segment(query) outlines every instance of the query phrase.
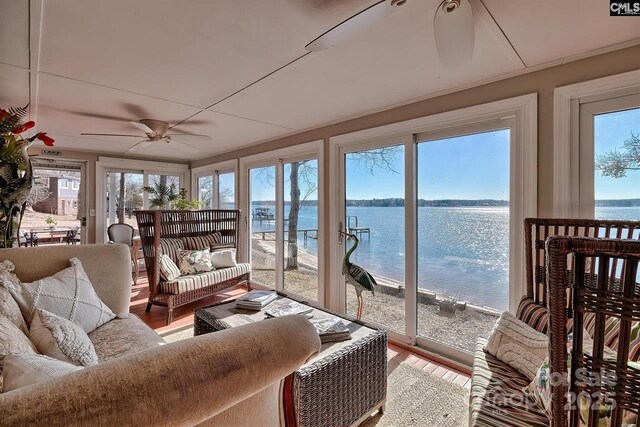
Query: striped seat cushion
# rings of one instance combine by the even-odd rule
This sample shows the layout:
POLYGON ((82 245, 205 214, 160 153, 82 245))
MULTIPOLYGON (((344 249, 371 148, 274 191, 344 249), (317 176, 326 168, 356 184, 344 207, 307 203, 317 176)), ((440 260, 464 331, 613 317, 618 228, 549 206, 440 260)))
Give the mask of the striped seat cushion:
POLYGON ((214 233, 202 236, 183 237, 182 240, 184 245, 184 249, 191 250, 201 250, 209 248, 213 245, 220 244, 222 237, 218 231, 214 233))
POLYGON ((176 238, 161 238, 160 240, 159 247, 157 256, 160 257, 165 253, 176 265, 179 264, 179 252, 184 249, 184 245, 182 239, 176 238))
POLYGON ((487 341, 480 339, 475 354, 470 397, 470 426, 516 427, 549 426, 549 420, 541 409, 524 395, 523 390, 530 382, 525 376, 487 353, 483 349, 487 341))
POLYGON ((538 331, 546 334, 548 330, 548 321, 549 317, 547 308, 537 303, 531 298, 526 297, 521 300, 516 313, 516 317, 538 331))
POLYGON ((250 264, 242 263, 244 264, 238 264, 234 267, 219 269, 213 271, 191 275, 184 275, 172 281, 159 283, 159 288, 161 293, 178 294, 202 288, 220 283, 235 278, 244 274, 250 273, 251 269, 250 264))

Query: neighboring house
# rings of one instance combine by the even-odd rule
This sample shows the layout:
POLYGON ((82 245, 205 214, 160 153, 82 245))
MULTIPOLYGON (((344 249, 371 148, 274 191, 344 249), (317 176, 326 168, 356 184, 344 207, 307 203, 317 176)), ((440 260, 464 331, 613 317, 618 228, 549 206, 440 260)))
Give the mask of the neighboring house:
POLYGON ((34 211, 56 215, 76 215, 78 207, 78 197, 80 185, 80 179, 69 177, 57 177, 51 176, 49 179, 49 197, 33 205, 34 211))

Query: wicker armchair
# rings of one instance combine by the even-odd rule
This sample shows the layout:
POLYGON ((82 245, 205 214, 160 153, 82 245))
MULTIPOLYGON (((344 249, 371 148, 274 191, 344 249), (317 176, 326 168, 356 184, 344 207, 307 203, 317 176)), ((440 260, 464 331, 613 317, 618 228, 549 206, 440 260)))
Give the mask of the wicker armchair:
POLYGON ((637 327, 640 317, 640 286, 637 282, 638 266, 640 258, 640 241, 569 237, 552 237, 547 241, 550 323, 550 354, 551 378, 566 378, 567 356, 566 342, 567 306, 573 307, 573 347, 571 351, 571 368, 569 384, 565 381, 552 382, 552 426, 559 427, 583 425, 600 426, 602 410, 610 414, 610 426, 619 427, 640 414, 640 365, 631 361, 630 347, 637 347, 637 342, 632 345, 632 327, 637 327), (606 330, 611 321, 618 323, 619 329, 616 345, 616 356, 605 357, 606 330), (594 318, 593 349, 590 353, 583 346, 583 329, 587 316, 594 318), (581 416, 588 419, 580 420, 581 401, 587 405, 581 416), (568 390, 571 394, 570 409, 566 410, 568 390))
POLYGON ((240 211, 236 210, 210 210, 188 211, 158 210, 135 211, 145 260, 149 283, 149 298, 146 311, 150 311, 152 305, 158 305, 168 308, 167 325, 172 321, 174 308, 208 297, 229 288, 243 283, 250 287, 250 272, 241 274, 203 287, 177 292, 163 292, 162 281, 159 268, 159 260, 161 239, 180 239, 192 237, 206 236, 219 232, 220 243, 226 247, 237 248, 240 211))

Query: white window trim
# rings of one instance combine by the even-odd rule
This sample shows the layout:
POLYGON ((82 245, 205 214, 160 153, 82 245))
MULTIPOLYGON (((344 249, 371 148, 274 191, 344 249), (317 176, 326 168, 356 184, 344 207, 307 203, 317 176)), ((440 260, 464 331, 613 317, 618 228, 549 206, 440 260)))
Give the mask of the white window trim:
POLYGON ((68 180, 63 178, 64 179, 59 179, 59 188, 62 189, 68 189, 69 187, 68 182, 69 182, 68 180))
POLYGON ((130 170, 141 171, 144 175, 144 185, 146 185, 147 175, 175 175, 179 176, 183 187, 188 190, 191 189, 189 167, 187 164, 181 164, 127 159, 107 157, 100 156, 96 164, 96 177, 95 181, 96 185, 96 243, 104 243, 107 241, 106 230, 106 210, 105 206, 106 198, 106 184, 105 180, 107 170, 130 170))
MULTIPOLYGON (((248 232, 250 212, 250 189, 249 170, 257 167, 276 166, 276 175, 282 174, 282 168, 283 160, 287 162, 305 158, 315 158, 318 162, 318 240, 317 244, 318 250, 318 290, 317 301, 320 305, 324 305, 326 300, 325 259, 324 254, 325 242, 324 197, 325 193, 324 186, 324 139, 314 141, 245 157, 239 158, 239 173, 236 177, 236 183, 239 189, 238 205, 242 212, 242 223, 240 237, 241 246, 239 254, 243 262, 250 262, 250 249, 248 232)), ((283 245, 276 244, 276 289, 281 290, 277 287, 283 282, 283 245)), ((283 223, 280 210, 276 209, 276 236, 282 236, 283 230, 283 223)), ((283 199, 281 186, 276 185, 276 204, 283 199)), ((278 175, 275 182, 279 182, 278 175)))
POLYGON ((238 159, 234 159, 226 161, 219 162, 198 167, 191 170, 191 194, 193 194, 195 199, 199 199, 198 179, 202 177, 211 176, 213 177, 212 208, 217 209, 218 207, 218 190, 219 192, 217 177, 222 174, 230 173, 234 173, 234 204, 237 210, 239 205, 238 200, 238 159))
POLYGON ((611 98, 640 93, 640 69, 629 72, 556 88, 554 92, 554 182, 553 186, 554 212, 554 217, 565 218, 584 216, 584 211, 580 211, 580 125, 579 112, 581 104, 611 98))
MULTIPOLYGON (((406 156, 405 209, 406 222, 405 239, 408 256, 415 255, 415 240, 411 224, 416 222, 412 200, 415 196, 415 176, 409 176, 411 170, 415 174, 415 150, 414 135, 426 132, 445 132, 449 129, 467 127, 471 129, 476 124, 504 118, 512 117, 514 122, 511 138, 510 163, 510 197, 512 228, 510 243, 510 260, 518 260, 510 265, 510 310, 515 312, 519 300, 526 292, 524 258, 524 229, 521 225, 525 218, 537 215, 537 93, 512 98, 355 132, 330 138, 329 151, 329 186, 330 202, 329 230, 338 230, 342 203, 340 198, 344 196, 343 181, 343 159, 341 154, 344 150, 392 144, 405 144, 405 150, 410 149, 414 156, 406 156)), ((328 280, 329 285, 328 306, 337 311, 344 311, 344 281, 341 276, 341 253, 337 250, 339 238, 338 233, 329 232, 330 254, 328 280)), ((415 300, 415 289, 417 285, 410 271, 406 271, 407 308, 406 313, 407 332, 401 339, 412 346, 416 342, 415 331, 415 300)), ((462 363, 469 363, 470 358, 460 354, 452 356, 462 363)), ((407 261, 406 267, 415 269, 414 259, 407 261)))

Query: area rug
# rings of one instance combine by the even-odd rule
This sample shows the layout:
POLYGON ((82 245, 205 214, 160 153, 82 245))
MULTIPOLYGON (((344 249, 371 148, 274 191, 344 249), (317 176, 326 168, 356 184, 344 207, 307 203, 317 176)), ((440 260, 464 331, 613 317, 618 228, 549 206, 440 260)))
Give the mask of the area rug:
MULTIPOLYGON (((406 364, 391 364, 389 368, 387 402, 385 414, 376 413, 362 423, 359 427, 460 427, 468 425, 468 409, 469 391, 461 386, 454 384, 406 364)), ((193 336, 193 326, 191 325, 159 334, 168 342, 173 342, 188 338, 193 336)))

